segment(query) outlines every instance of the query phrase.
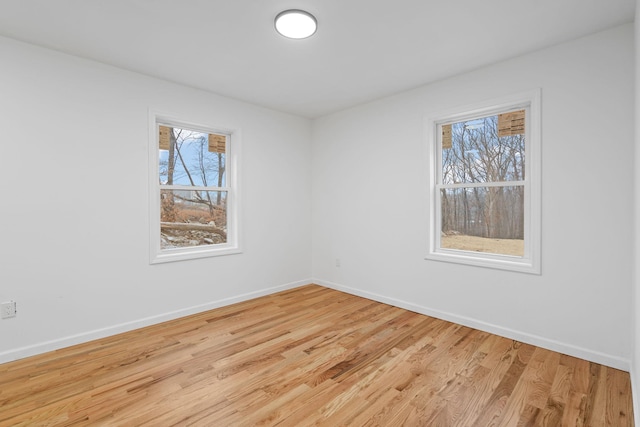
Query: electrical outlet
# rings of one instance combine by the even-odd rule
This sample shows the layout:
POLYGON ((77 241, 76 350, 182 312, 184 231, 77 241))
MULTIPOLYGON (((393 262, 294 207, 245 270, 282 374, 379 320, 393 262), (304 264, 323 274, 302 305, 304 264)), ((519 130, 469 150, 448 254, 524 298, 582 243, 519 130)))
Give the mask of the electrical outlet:
POLYGON ((4 302, 0 304, 0 318, 3 318, 2 319, 15 317, 17 313, 17 305, 15 301, 11 301, 7 302, 4 302))
POLYGON ((341 266, 341 262, 340 258, 336 258, 336 267, 340 267, 341 266))

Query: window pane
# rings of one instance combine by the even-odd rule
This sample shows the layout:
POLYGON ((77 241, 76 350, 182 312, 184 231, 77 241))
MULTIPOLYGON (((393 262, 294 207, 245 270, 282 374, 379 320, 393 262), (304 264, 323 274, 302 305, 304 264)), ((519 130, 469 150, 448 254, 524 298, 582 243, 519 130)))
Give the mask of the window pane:
POLYGON ((442 189, 440 193, 441 197, 441 248, 519 256, 524 256, 524 186, 506 186, 504 187, 486 187, 442 189))
POLYGON ((209 191, 161 190, 161 249, 198 246, 219 244, 227 242, 227 192, 209 191))
POLYGON ((448 184, 459 183, 474 183, 516 181, 524 180, 525 167, 525 141, 524 128, 525 110, 519 110, 497 115, 443 125, 441 126, 442 144, 442 183, 448 184))
POLYGON ((159 128, 159 182, 163 185, 177 185, 226 187, 225 169, 226 163, 226 135, 210 134, 174 127, 160 126, 159 128))

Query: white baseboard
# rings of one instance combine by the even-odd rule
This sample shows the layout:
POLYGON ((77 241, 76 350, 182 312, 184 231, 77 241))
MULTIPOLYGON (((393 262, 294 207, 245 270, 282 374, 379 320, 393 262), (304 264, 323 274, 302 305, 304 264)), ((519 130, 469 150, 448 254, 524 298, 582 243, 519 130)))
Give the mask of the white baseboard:
POLYGON ((631 363, 630 374, 631 383, 632 399, 634 415, 634 421, 636 426, 640 426, 640 389, 638 388, 640 384, 638 384, 636 380, 637 376, 637 371, 634 363, 631 363))
POLYGON ((631 367, 630 360, 580 347, 531 334, 488 323, 475 319, 434 309, 397 299, 319 279, 314 279, 313 283, 344 292, 409 310, 415 312, 466 326, 518 341, 604 365, 629 372, 631 367))
POLYGON ((312 283, 312 279, 293 282, 264 289, 198 305, 162 314, 103 328, 81 333, 6 351, 0 353, 0 363, 5 363, 75 345, 152 325, 225 306, 305 285, 312 283))

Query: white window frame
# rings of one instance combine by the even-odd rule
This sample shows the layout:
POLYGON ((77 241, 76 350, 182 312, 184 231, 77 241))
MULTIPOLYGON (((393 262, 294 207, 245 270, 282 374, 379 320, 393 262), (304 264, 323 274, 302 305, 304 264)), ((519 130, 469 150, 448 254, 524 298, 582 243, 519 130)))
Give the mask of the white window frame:
MULTIPOLYGON (((541 274, 541 114, 541 90, 537 89, 532 91, 455 109, 428 116, 426 123, 428 154, 429 220, 428 235, 428 253, 424 259, 449 262, 535 274, 541 274), (442 184, 442 145, 441 138, 442 132, 437 132, 443 125, 518 109, 526 109, 525 128, 525 179, 516 183, 524 185, 524 232, 525 248, 523 257, 441 248, 441 217, 440 190, 450 186, 442 184)), ((477 184, 465 184, 467 188, 477 184)), ((489 186, 484 183, 479 186, 489 186)))
POLYGON ((211 257, 241 253, 240 225, 239 221, 240 203, 240 186, 238 173, 240 161, 241 143, 240 130, 205 124, 197 124, 182 120, 170 115, 149 111, 149 185, 150 263, 153 264, 211 257), (161 186, 159 182, 159 125, 165 125, 207 133, 226 135, 225 160, 226 187, 197 187, 202 190, 227 192, 227 243, 180 248, 161 249, 160 221, 161 189, 193 190, 193 187, 181 186, 161 186))

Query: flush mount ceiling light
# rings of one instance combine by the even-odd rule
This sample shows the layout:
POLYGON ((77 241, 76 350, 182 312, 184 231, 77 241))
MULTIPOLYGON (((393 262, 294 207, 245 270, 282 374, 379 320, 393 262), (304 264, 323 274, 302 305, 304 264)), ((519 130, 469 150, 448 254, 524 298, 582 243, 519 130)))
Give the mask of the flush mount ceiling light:
POLYGON ((317 27, 317 21, 314 16, 307 12, 300 10, 292 9, 290 10, 286 10, 278 14, 275 19, 275 29, 283 36, 294 39, 303 39, 315 34, 317 27))

